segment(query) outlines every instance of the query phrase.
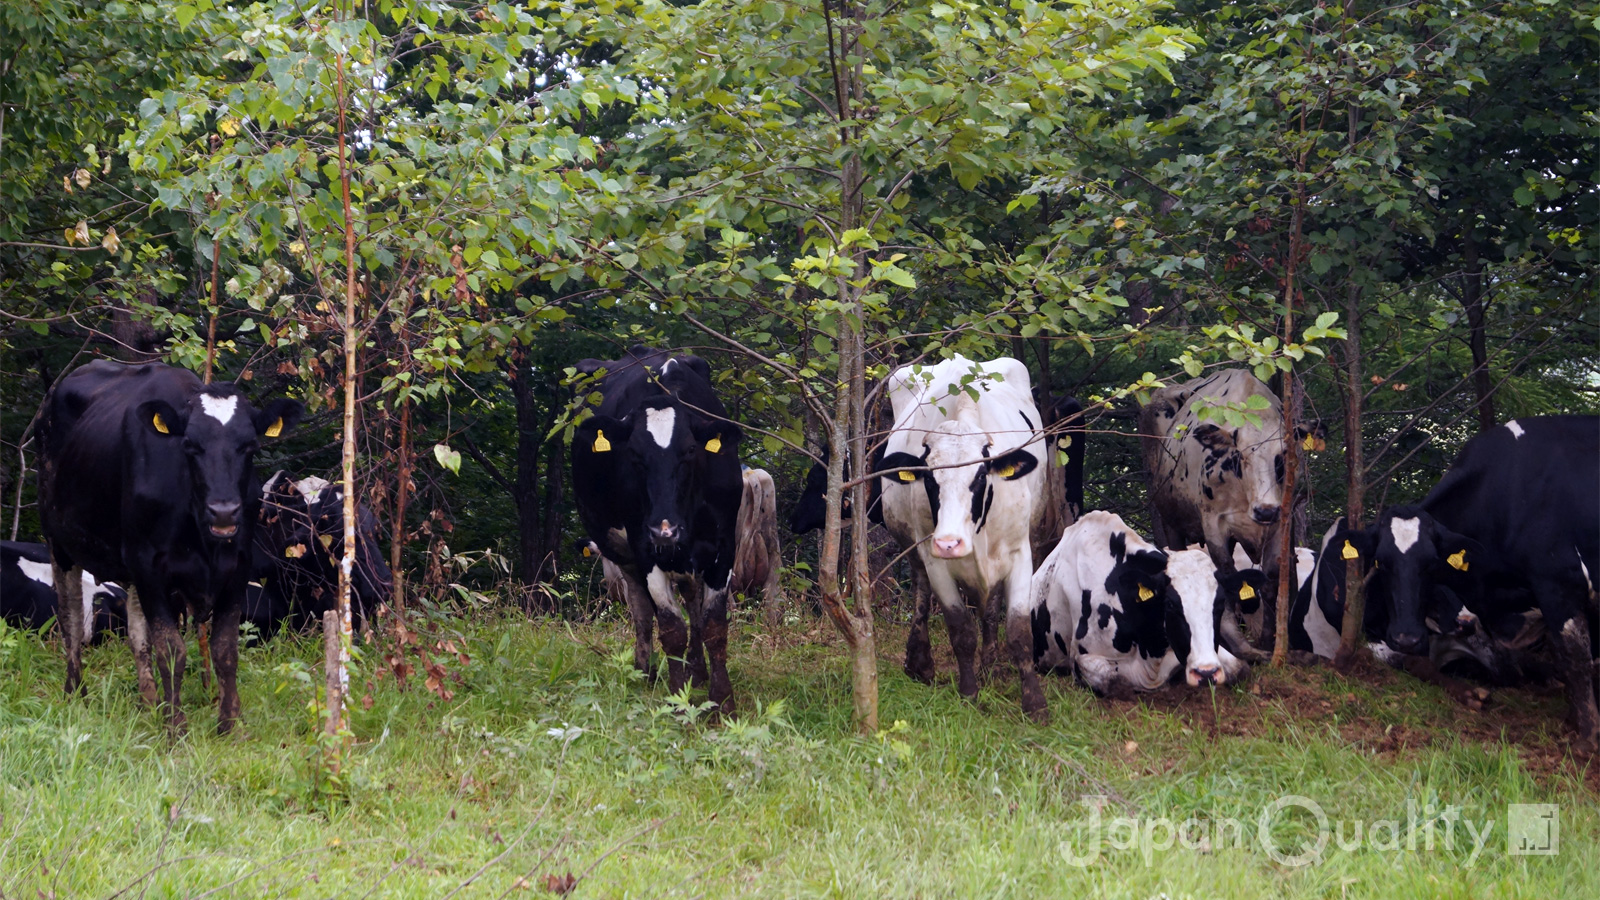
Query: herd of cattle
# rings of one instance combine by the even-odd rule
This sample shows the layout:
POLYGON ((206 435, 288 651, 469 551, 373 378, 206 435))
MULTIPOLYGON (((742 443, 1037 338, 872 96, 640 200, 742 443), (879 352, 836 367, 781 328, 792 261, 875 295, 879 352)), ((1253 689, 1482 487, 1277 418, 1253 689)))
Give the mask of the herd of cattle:
MULTIPOLYGON (((1293 520, 1283 490, 1286 459, 1315 436, 1285 434, 1277 398, 1247 371, 1227 370, 1154 392, 1139 421, 1154 533, 1148 540, 1110 511, 1083 511, 1081 407, 1073 400, 1036 405, 1026 367, 1011 358, 977 363, 958 356, 933 365, 901 367, 884 384, 893 422, 871 459, 869 521, 884 526, 909 559, 918 600, 907 647, 906 672, 926 682, 934 676, 926 621, 936 599, 947 625, 962 695, 977 694, 980 631, 987 650, 1005 649, 1020 676, 1022 709, 1039 720, 1047 716, 1041 673, 1070 674, 1102 696, 1153 690, 1181 677, 1190 686, 1235 683, 1263 653, 1244 632, 1261 637, 1278 603, 1278 548, 1293 520), (1258 423, 1227 427, 1203 408, 1238 407, 1265 398, 1258 423)), ((286 619, 295 628, 316 621, 333 600, 344 524, 340 489, 316 478, 258 480, 252 461, 259 442, 293 429, 304 409, 286 398, 255 409, 233 384, 205 384, 181 368, 96 361, 68 375, 49 398, 41 424, 40 507, 46 545, 0 544, 0 594, 6 618, 40 628, 56 617, 67 655, 67 691, 81 689, 81 646, 105 630, 125 630, 138 664, 140 691, 182 727, 183 619, 209 623, 223 732, 239 715, 236 673, 241 619, 266 637, 286 619)), ((1593 753, 1600 738, 1600 633, 1594 572, 1600 571, 1600 416, 1517 419, 1472 438, 1434 489, 1418 505, 1386 508, 1364 529, 1336 521, 1315 548, 1296 547, 1288 610, 1291 650, 1331 658, 1339 644, 1348 570, 1361 572, 1366 586, 1365 635, 1380 658, 1430 678, 1455 665, 1497 684, 1550 676, 1565 683, 1579 748, 1593 753)), ((601 403, 575 427, 571 456, 574 492, 589 551, 599 553, 633 620, 636 664, 647 672, 658 627, 672 690, 701 684, 724 711, 733 703, 726 662, 730 597, 757 584, 776 587, 777 548, 772 479, 740 465, 741 428, 727 416, 704 359, 634 346, 619 360, 583 360, 576 369, 595 377, 601 403)), ((371 511, 361 505, 353 583, 360 616, 392 590, 371 511)), ((821 525, 826 477, 817 463, 790 523, 797 534, 821 525)))

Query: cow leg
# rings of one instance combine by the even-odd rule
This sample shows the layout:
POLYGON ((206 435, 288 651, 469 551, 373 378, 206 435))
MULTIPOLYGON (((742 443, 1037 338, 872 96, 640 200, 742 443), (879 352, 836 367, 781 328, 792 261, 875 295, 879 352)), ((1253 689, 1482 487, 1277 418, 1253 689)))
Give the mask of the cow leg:
POLYGON ((704 598, 707 590, 703 581, 691 578, 682 584, 682 595, 691 599, 687 612, 689 616, 689 642, 687 650, 687 660, 690 670, 691 684, 697 688, 704 688, 709 686, 709 675, 706 662, 705 645, 705 630, 707 622, 704 598))
POLYGON ((130 585, 127 590, 128 630, 128 642, 135 661, 138 691, 146 706, 156 706, 158 699, 151 659, 148 622, 141 603, 137 587, 130 585))
POLYGON ((165 600, 160 592, 146 590, 143 600, 145 616, 148 625, 156 672, 160 679, 163 705, 167 716, 169 736, 176 738, 186 729, 186 722, 181 703, 181 685, 186 663, 186 651, 185 642, 170 602, 165 600))
POLYGON ((65 690, 67 694, 84 694, 84 686, 82 682, 82 649, 84 642, 84 619, 82 605, 82 570, 76 566, 64 571, 52 557, 52 575, 57 595, 57 630, 61 633, 67 664, 65 690))
POLYGON ((202 686, 209 691, 212 684, 212 665, 211 640, 213 620, 201 621, 195 619, 191 611, 191 619, 195 621, 200 659, 200 675, 202 686))
POLYGON ((1125 679, 1120 676, 1117 661, 1101 656, 1092 654, 1084 654, 1076 657, 1075 670, 1078 680, 1101 698, 1132 699, 1134 692, 1133 686, 1125 679))
POLYGON ((1001 623, 1006 617, 1007 603, 1000 586, 996 586, 987 597, 982 598, 978 607, 981 629, 981 641, 979 671, 982 679, 987 682, 991 679, 1000 663, 1002 642, 1000 638, 1001 623))
MULTIPOLYGON (((909 677, 924 684, 932 684, 935 674, 935 665, 931 653, 931 644, 928 630, 932 601, 931 592, 927 589, 925 576, 919 586, 917 579, 913 578, 914 602, 914 612, 907 640, 904 670, 909 677)), ((915 563, 916 568, 920 571, 920 563, 915 563)))
MULTIPOLYGON (((1597 694, 1600 690, 1597 680, 1597 667, 1591 646, 1590 628, 1584 615, 1580 612, 1569 617, 1550 636, 1558 660, 1559 673, 1566 686, 1572 723, 1577 732, 1575 747, 1580 753, 1595 754, 1600 751, 1600 711, 1597 707, 1597 694)), ((1547 612, 1545 621, 1552 621, 1547 612)))
POLYGON ((209 646, 202 644, 202 652, 209 651, 209 663, 215 671, 218 690, 218 734, 228 734, 240 719, 241 709, 237 688, 239 625, 241 613, 240 603, 224 603, 215 604, 210 624, 215 626, 209 646))
POLYGON ((1031 578, 1018 573, 1032 574, 1031 556, 1025 552, 1006 581, 1008 602, 1005 633, 1012 660, 1020 674, 1021 704, 1023 711, 1041 725, 1049 720, 1048 707, 1033 655, 1031 616, 1031 578))
POLYGON ((946 567, 940 566, 926 571, 932 592, 940 603, 958 668, 958 690, 964 696, 972 698, 978 694, 978 683, 975 664, 978 640, 975 626, 969 613, 961 591, 946 567))
POLYGON ((690 637, 688 625, 682 609, 674 595, 671 579, 659 568, 653 566, 646 578, 646 585, 655 608, 663 650, 668 660, 668 687, 671 692, 676 693, 683 690, 689 680, 687 657, 690 637))
POLYGON ((708 689, 710 701, 717 705, 717 713, 724 715, 732 714, 734 708, 730 681, 727 670, 727 650, 729 594, 724 575, 724 585, 720 588, 706 587, 702 613, 705 650, 709 656, 710 665, 708 689))
POLYGON ((650 596, 630 577, 621 578, 626 603, 634 631, 634 667, 649 679, 654 680, 655 672, 650 663, 650 655, 653 645, 655 610, 650 596))

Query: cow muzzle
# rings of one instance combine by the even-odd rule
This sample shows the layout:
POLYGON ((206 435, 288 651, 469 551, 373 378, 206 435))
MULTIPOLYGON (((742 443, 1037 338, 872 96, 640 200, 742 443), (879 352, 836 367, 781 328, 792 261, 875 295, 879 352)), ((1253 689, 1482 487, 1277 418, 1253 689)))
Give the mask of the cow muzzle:
POLYGON ((965 538, 960 536, 948 537, 934 536, 932 540, 933 555, 937 558, 946 559, 955 559, 965 557, 971 553, 971 545, 965 538))
POLYGON ((239 530, 239 521, 241 505, 238 501, 222 503, 207 503, 207 510, 209 517, 209 531, 214 536, 222 538, 233 538, 239 530))
POLYGON ((1189 667, 1187 674, 1187 682, 1192 688, 1203 684, 1220 686, 1226 683, 1226 674, 1220 665, 1211 664, 1189 667))
POLYGON ((672 553, 676 550, 682 527, 672 525, 668 520, 664 519, 657 525, 649 526, 647 530, 650 539, 652 550, 659 555, 672 553))
POLYGON ((1418 655, 1424 652, 1426 648, 1425 636, 1421 634, 1408 632, 1393 632, 1388 637, 1386 643, 1395 651, 1409 655, 1418 655))
POLYGON ((1275 523, 1278 519, 1280 514, 1280 506, 1274 505, 1259 505, 1252 508, 1251 517, 1257 524, 1268 525, 1275 523))

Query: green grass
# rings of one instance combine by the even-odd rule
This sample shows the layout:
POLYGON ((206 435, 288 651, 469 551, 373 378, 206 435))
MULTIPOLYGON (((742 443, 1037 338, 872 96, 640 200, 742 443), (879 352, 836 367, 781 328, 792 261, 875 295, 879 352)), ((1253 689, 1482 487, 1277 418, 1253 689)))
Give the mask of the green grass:
MULTIPOLYGON (((153 712, 138 705, 128 651, 109 644, 87 656, 88 697, 69 701, 59 693, 63 667, 53 647, 30 634, 0 631, 0 897, 420 897, 544 896, 547 876, 576 876, 575 897, 1160 897, 1600 897, 1600 808, 1573 762, 1541 766, 1525 747, 1482 737, 1495 720, 1472 721, 1474 737, 1459 737, 1467 718, 1436 690, 1394 674, 1349 681, 1323 669, 1267 673, 1245 687, 1131 703, 1102 703, 1064 679, 1049 679, 1052 725, 1035 727, 1016 710, 1015 685, 1004 678, 972 705, 947 682, 928 689, 898 671, 899 631, 882 629, 882 715, 891 732, 872 740, 850 735, 846 654, 824 627, 822 644, 786 631, 777 649, 747 620, 734 630, 732 674, 743 717, 710 727, 630 672, 624 628, 500 619, 453 623, 472 658, 448 703, 413 681, 403 692, 390 677, 370 686, 371 707, 353 711, 353 759, 334 797, 313 777, 311 687, 294 676, 321 659, 315 640, 284 640, 243 652, 244 736, 216 737, 213 698, 191 674, 185 686, 193 733, 173 746, 153 712), (1292 794, 1314 799, 1334 821, 1399 820, 1399 849, 1329 849, 1321 863, 1298 869, 1273 863, 1256 840, 1256 815, 1275 798, 1292 794), (1091 866, 1069 867, 1062 852, 1085 847, 1091 794, 1113 795, 1103 815, 1244 820, 1243 846, 1105 849, 1091 866), (1471 841, 1458 823, 1455 846, 1407 849, 1407 801, 1495 821, 1483 853, 1469 863, 1471 841), (1556 858, 1507 855, 1507 803, 1559 803, 1561 852, 1556 858)), ((1559 697, 1517 695, 1537 726, 1519 738, 1550 755, 1562 746, 1559 697)), ((1290 846, 1310 831, 1309 816, 1291 811, 1272 830, 1290 846)))

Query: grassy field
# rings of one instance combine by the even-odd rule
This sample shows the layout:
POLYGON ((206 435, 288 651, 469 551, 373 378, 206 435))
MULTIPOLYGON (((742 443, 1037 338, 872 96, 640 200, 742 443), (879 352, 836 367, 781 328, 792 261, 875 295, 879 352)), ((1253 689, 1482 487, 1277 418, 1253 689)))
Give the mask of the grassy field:
MULTIPOLYGON (((413 678, 405 691, 390 677, 358 689, 353 760, 341 785, 314 776, 312 700, 319 646, 309 639, 247 649, 240 664, 246 734, 217 738, 210 695, 192 675, 185 687, 194 733, 171 745, 153 712, 138 706, 128 651, 108 644, 88 654, 88 698, 68 701, 60 694, 63 667, 53 647, 30 633, 0 632, 0 898, 419 897, 577 896, 1282 898, 1287 897, 1600 897, 1600 825, 1595 766, 1565 758, 1559 695, 1503 691, 1482 714, 1456 708, 1439 691, 1383 669, 1348 680, 1322 668, 1259 673, 1251 682, 1215 692, 1170 691, 1139 702, 1101 702, 1064 679, 1048 679, 1053 723, 1036 727, 1017 711, 1014 681, 1001 679, 974 704, 960 700, 949 681, 927 689, 899 673, 900 630, 881 632, 883 734, 871 740, 850 735, 846 654, 828 629, 811 623, 774 637, 743 621, 730 641, 740 719, 714 726, 630 671, 624 629, 507 619, 455 623, 457 648, 470 655, 447 702, 413 678), (1305 797, 1325 814, 1331 838, 1317 862, 1299 868, 1272 859, 1258 833, 1261 811, 1283 796, 1305 797), (1508 803, 1558 804, 1560 852, 1555 857, 1508 854, 1508 803), (1102 796, 1098 839, 1088 796, 1102 796), (1469 829, 1490 827, 1478 852, 1469 829)), ((1312 813, 1292 804, 1268 814, 1269 843, 1292 855, 1319 830, 1312 813)))

